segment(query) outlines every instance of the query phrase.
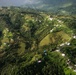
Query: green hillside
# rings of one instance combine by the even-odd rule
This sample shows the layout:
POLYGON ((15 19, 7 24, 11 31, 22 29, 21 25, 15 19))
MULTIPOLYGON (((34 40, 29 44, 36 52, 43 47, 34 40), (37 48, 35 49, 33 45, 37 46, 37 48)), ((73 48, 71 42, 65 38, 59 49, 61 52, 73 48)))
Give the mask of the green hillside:
POLYGON ((37 10, 30 9, 28 10, 23 8, 17 7, 13 7, 7 8, 9 7, 3 7, 0 11, 0 75, 76 75, 76 32, 76 15, 67 15, 51 14, 41 11, 43 12, 41 12, 37 10))

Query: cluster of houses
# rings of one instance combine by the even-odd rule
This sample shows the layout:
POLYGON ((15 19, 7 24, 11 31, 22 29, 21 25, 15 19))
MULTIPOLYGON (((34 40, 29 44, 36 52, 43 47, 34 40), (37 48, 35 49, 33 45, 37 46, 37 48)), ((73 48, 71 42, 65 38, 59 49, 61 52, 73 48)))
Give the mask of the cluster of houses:
MULTIPOLYGON (((69 69, 73 69, 74 72, 76 72, 76 64, 74 65, 69 64, 71 63, 70 59, 67 59, 67 64, 69 69)), ((54 51, 61 53, 61 56, 65 57, 66 55, 66 54, 61 52, 60 49, 58 49, 54 51)), ((65 42, 65 43, 60 44, 60 46, 68 45, 69 47, 70 43, 69 42, 65 42)))

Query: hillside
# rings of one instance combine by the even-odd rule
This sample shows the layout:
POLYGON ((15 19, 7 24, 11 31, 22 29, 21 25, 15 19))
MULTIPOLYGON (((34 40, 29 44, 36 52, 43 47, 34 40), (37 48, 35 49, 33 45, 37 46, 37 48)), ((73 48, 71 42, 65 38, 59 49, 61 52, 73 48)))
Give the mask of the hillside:
POLYGON ((76 32, 76 15, 67 15, 51 14, 44 12, 39 11, 32 9, 27 9, 27 7, 24 11, 24 8, 18 7, 2 7, 0 10, 0 75, 76 75, 76 32))

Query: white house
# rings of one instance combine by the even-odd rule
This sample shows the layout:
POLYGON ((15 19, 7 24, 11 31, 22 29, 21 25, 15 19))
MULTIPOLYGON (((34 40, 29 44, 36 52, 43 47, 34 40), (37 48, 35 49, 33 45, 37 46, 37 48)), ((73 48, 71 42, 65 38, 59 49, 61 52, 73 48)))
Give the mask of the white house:
POLYGON ((56 52, 60 52, 60 50, 56 50, 56 52))
POLYGON ((73 36, 74 39, 76 39, 76 36, 73 36))
POLYGON ((43 61, 39 60, 38 59, 38 63, 41 63, 43 61))
POLYGON ((63 58, 65 55, 63 52, 62 54, 63 58))
POLYGON ((48 18, 52 21, 54 19, 52 18, 48 18))

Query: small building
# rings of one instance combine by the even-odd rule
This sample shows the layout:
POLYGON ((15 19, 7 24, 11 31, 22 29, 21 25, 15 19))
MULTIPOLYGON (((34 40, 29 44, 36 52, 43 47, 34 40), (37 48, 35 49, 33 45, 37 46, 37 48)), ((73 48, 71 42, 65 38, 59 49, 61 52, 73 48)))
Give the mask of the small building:
POLYGON ((60 20, 56 20, 60 23, 62 23, 62 21, 60 20))
POLYGON ((72 71, 76 72, 76 68, 75 70, 72 71))
POLYGON ((60 50, 56 50, 56 52, 60 52, 60 50))
POLYGON ((43 54, 47 55, 47 53, 45 53, 43 54))
POLYGON ((8 43, 5 42, 2 44, 6 45, 8 43))
POLYGON ((67 43, 67 45, 70 45, 70 43, 67 43))
POLYGON ((53 28, 52 30, 51 28, 50 33, 53 32, 53 28))
POLYGON ((43 61, 39 60, 38 59, 38 63, 41 63, 43 61))
POLYGON ((70 45, 70 43, 69 42, 65 42, 66 45, 70 45))
POLYGON ((64 46, 66 44, 63 43, 61 44, 60 45, 60 46, 64 46))
POLYGON ((76 67, 76 63, 74 66, 76 67))
POLYGON ((48 18, 52 21, 54 19, 52 18, 48 18))
POLYGON ((63 58, 65 55, 63 52, 62 54, 63 58))
POLYGON ((58 25, 57 23, 56 27, 60 26, 58 25))
POLYGON ((10 43, 14 43, 14 40, 12 39, 10 39, 10 43))
POLYGON ((76 36, 73 36, 74 39, 76 39, 76 36))

